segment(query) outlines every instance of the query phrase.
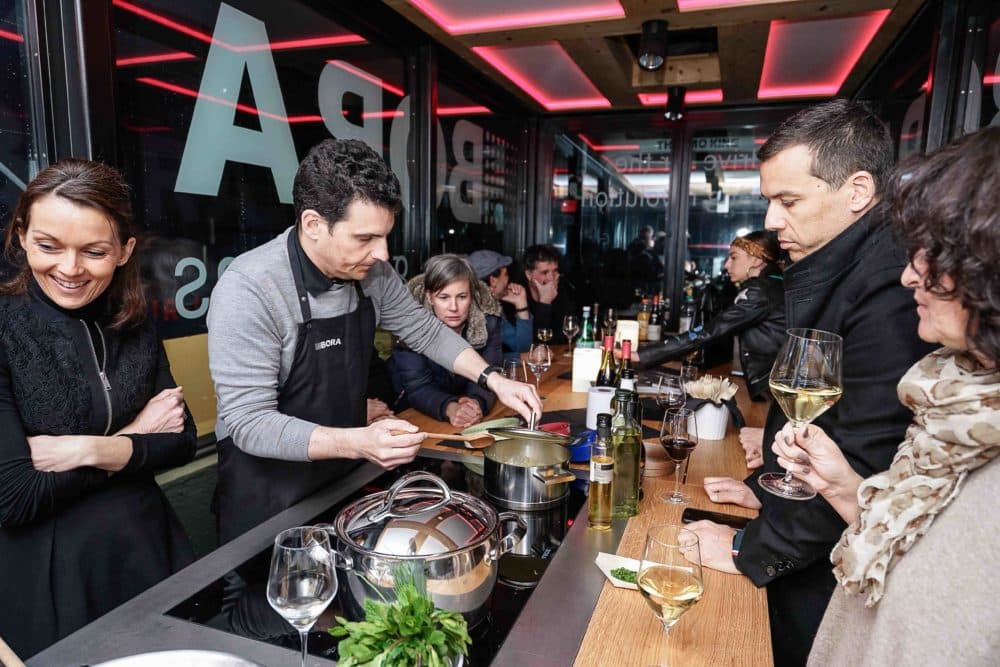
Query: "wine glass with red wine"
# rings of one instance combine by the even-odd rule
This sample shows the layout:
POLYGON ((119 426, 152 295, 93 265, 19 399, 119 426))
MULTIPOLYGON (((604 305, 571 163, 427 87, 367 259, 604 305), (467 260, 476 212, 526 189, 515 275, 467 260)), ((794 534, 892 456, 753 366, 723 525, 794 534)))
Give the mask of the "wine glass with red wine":
POLYGON ((688 500, 680 491, 681 466, 688 458, 697 444, 696 424, 693 411, 687 408, 671 409, 665 413, 661 428, 660 442, 668 456, 675 464, 675 481, 673 493, 662 492, 659 496, 660 501, 676 504, 684 504, 688 500))

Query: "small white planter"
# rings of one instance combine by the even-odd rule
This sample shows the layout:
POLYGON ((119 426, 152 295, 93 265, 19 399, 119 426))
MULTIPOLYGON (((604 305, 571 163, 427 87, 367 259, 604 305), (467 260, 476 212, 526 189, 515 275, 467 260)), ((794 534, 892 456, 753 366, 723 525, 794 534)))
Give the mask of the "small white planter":
POLYGON ((716 405, 712 403, 706 403, 697 409, 689 420, 695 420, 698 439, 717 440, 725 439, 729 417, 729 410, 723 405, 716 405))

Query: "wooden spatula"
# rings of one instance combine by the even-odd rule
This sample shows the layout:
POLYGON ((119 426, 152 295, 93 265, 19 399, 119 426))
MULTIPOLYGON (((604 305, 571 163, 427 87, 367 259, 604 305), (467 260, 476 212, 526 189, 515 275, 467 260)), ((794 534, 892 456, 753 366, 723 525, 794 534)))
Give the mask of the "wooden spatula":
MULTIPOLYGON (((469 435, 437 433, 433 432, 425 432, 428 437, 437 439, 446 440, 461 441, 465 443, 467 448, 476 449, 484 448, 493 444, 494 436, 487 432, 474 433, 469 435)), ((393 435, 402 435, 406 432, 400 431, 392 431, 393 435)))

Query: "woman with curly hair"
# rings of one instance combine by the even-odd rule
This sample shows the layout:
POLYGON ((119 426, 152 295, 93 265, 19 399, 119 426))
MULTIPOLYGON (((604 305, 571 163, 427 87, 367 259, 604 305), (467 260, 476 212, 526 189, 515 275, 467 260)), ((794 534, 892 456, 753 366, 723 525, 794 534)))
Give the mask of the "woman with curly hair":
POLYGON ((995 665, 1000 617, 995 611, 1000 589, 996 575, 996 555, 1000 549, 1000 523, 992 510, 1000 483, 1000 276, 1000 208, 996 205, 1000 182, 1000 127, 989 127, 929 155, 899 167, 890 198, 893 224, 910 251, 911 260, 901 279, 913 291, 919 317, 918 335, 925 341, 944 345, 915 364, 898 383, 898 396, 915 417, 888 470, 864 480, 853 470, 835 443, 815 424, 797 434, 787 425, 772 445, 781 465, 814 486, 849 524, 830 556, 839 584, 830 602, 809 657, 809 665, 995 665))

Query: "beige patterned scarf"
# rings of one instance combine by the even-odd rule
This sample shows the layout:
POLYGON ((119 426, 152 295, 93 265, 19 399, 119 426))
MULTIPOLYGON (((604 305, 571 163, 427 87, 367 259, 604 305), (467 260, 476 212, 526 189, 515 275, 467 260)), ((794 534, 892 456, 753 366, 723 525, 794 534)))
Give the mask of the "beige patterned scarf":
POLYGON ((831 554, 835 576, 850 594, 867 594, 866 607, 873 607, 882 597, 888 572, 928 529, 936 517, 958 494, 967 475, 1000 454, 1000 370, 985 368, 970 355, 946 347, 927 355, 910 369, 898 384, 898 395, 902 403, 914 411, 914 420, 889 469, 865 480, 859 487, 858 498, 862 513, 846 530, 831 554))

